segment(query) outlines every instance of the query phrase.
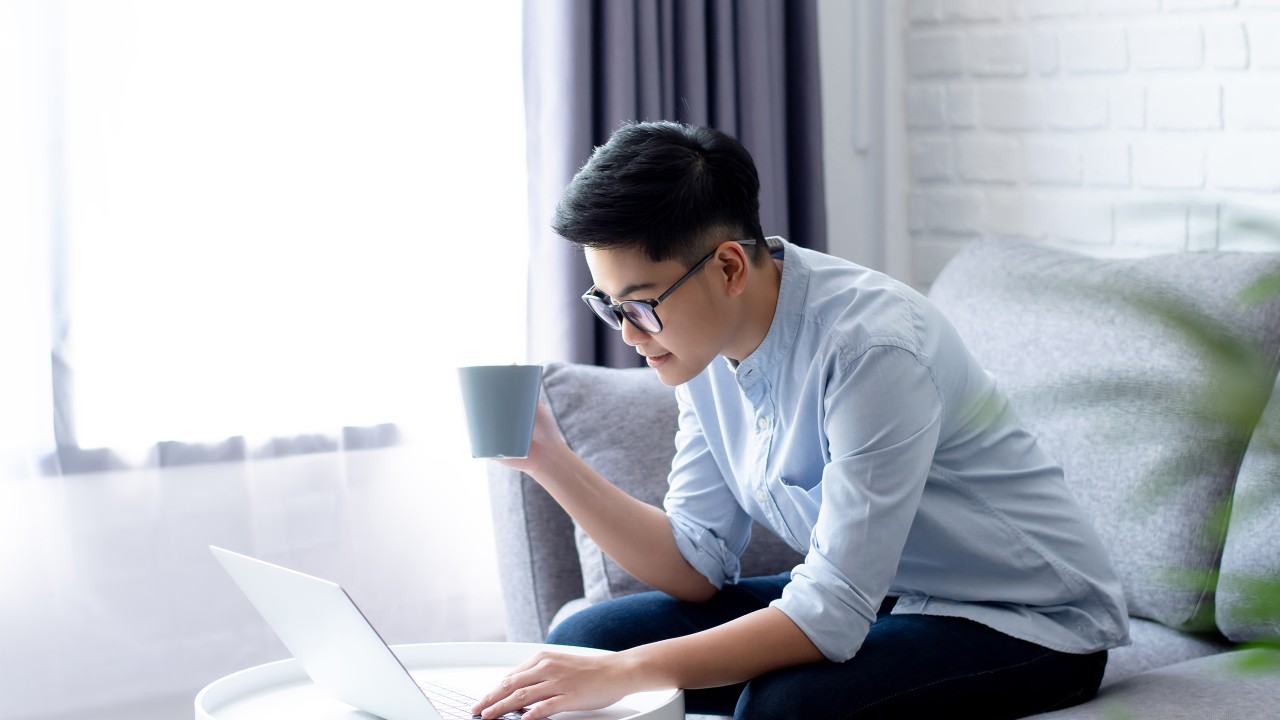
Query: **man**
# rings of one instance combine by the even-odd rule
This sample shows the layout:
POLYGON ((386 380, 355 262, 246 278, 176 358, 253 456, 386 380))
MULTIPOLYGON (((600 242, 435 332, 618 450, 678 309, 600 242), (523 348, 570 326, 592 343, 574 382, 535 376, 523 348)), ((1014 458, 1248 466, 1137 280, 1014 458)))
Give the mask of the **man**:
MULTIPOLYGON (((540 409, 529 459, 506 462, 536 479, 617 564, 659 591, 615 599, 575 614, 554 630, 548 642, 621 650, 601 658, 542 653, 514 671, 473 709, 488 718, 527 706, 530 720, 569 710, 602 707, 629 693, 656 687, 685 687, 689 711, 761 718, 908 717, 933 714, 1015 717, 1080 703, 1094 696, 1109 649, 1129 642, 1122 590, 1099 539, 1064 484, 1061 469, 1040 447, 943 317, 919 293, 879 273, 763 235, 758 218, 758 176, 747 150, 722 132, 670 123, 626 125, 595 153, 567 188, 555 215, 555 231, 583 247, 594 283, 582 299, 677 390, 679 429, 664 510, 635 501, 592 470, 563 443, 546 409, 540 409), (806 556, 792 573, 740 580, 737 566, 754 518, 806 556)), ((603 433, 645 432, 643 428, 600 427, 603 433)))

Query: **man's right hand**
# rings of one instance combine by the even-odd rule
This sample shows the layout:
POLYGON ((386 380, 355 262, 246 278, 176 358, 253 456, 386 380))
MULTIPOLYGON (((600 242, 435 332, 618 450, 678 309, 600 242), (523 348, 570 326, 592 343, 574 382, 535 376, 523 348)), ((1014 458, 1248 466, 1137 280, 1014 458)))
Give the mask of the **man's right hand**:
POLYGON ((558 459, 563 459, 565 453, 572 454, 547 406, 540 400, 536 411, 534 429, 529 454, 526 458, 507 458, 496 460, 502 464, 525 473, 536 479, 541 474, 558 459))

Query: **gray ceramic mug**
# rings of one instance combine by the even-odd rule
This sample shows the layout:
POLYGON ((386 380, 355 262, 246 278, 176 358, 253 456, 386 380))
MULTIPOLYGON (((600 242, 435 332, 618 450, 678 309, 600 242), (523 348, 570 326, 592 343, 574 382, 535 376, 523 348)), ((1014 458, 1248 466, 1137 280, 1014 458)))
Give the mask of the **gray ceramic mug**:
POLYGON ((467 420, 472 456, 476 458, 525 458, 529 453, 543 369, 541 365, 497 365, 493 366, 472 366, 457 368, 467 420))

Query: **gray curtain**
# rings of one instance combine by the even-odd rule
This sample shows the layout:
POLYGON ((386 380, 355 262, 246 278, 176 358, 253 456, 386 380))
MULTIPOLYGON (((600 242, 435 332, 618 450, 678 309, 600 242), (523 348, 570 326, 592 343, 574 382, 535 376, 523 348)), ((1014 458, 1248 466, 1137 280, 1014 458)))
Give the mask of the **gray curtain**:
POLYGON ((624 122, 664 119, 714 127, 738 138, 753 155, 761 178, 761 217, 764 233, 783 235, 794 243, 821 250, 826 247, 822 174, 816 0, 524 0, 525 99, 530 181, 529 359, 539 362, 558 360, 621 367, 641 365, 639 356, 587 310, 578 297, 592 283, 580 251, 551 231, 548 225, 561 192, 593 150, 624 122))

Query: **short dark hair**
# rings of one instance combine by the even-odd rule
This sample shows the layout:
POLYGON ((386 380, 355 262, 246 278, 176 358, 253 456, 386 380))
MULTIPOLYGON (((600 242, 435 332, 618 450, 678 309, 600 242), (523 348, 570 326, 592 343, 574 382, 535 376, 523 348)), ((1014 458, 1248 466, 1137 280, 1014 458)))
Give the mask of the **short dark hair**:
POLYGON ((759 180, 753 159, 743 145, 729 135, 711 128, 662 121, 626 124, 616 131, 605 145, 598 147, 571 181, 556 208, 552 226, 556 233, 581 246, 610 249, 641 249, 650 261, 680 260, 692 265, 711 249, 716 233, 730 233, 734 239, 754 238, 758 244, 744 248, 759 262, 768 255, 759 218, 759 180))

